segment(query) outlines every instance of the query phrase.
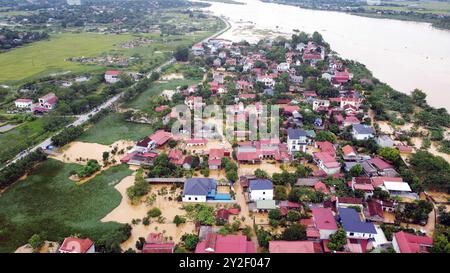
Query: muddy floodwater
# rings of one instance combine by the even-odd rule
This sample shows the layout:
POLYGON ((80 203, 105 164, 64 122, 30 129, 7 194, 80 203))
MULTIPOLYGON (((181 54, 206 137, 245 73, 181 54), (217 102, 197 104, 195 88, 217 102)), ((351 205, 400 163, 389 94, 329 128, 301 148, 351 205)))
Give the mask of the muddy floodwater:
POLYGON ((213 2, 206 10, 216 15, 227 18, 232 27, 220 37, 236 41, 246 40, 253 42, 265 37, 288 36, 292 35, 295 29, 311 33, 318 30, 335 51, 345 58, 356 60, 364 64, 373 72, 374 76, 387 83, 397 90, 408 94, 416 87, 427 93, 429 104, 436 107, 444 107, 450 110, 450 31, 437 29, 433 27, 428 23, 402 21, 398 20, 369 18, 337 12, 322 11, 302 9, 297 7, 262 2, 257 0, 239 0, 247 5, 238 5, 213 2))

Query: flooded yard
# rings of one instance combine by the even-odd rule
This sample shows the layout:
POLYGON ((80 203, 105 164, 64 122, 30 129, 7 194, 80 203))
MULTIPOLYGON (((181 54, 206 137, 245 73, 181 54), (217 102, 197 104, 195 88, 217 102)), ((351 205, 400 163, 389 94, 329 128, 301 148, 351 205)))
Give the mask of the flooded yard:
POLYGON ((271 177, 274 173, 281 173, 284 169, 288 171, 293 171, 293 167, 292 169, 288 164, 277 163, 279 162, 273 161, 263 161, 262 163, 258 164, 240 164, 239 167, 238 172, 239 176, 248 175, 253 175, 255 170, 259 169, 263 170, 268 173, 271 177))
POLYGON ((134 175, 125 178, 118 184, 114 187, 122 194, 122 200, 118 207, 105 216, 101 221, 104 222, 113 221, 121 223, 131 223, 133 219, 141 219, 147 216, 147 212, 152 208, 156 207, 160 209, 164 218, 164 223, 158 223, 155 218, 152 218, 148 226, 143 225, 142 222, 133 226, 132 233, 129 239, 120 245, 124 251, 130 248, 135 249, 135 242, 141 237, 146 238, 150 232, 161 232, 166 237, 176 243, 180 242, 181 236, 185 233, 192 233, 195 229, 194 223, 188 221, 178 227, 172 222, 176 215, 185 215, 185 212, 182 208, 182 203, 175 200, 181 189, 177 189, 175 193, 170 193, 170 185, 152 185, 150 193, 142 198, 140 204, 133 205, 129 200, 126 194, 126 189, 134 184, 134 175), (146 198, 156 194, 156 198, 152 205, 145 202, 146 198), (164 195, 158 195, 162 192, 168 192, 164 195))
POLYGON ((130 141, 118 141, 109 146, 95 143, 91 143, 81 142, 76 141, 71 143, 67 145, 62 149, 58 155, 52 157, 65 163, 71 163, 86 164, 87 161, 91 159, 97 160, 100 164, 103 160, 103 152, 109 152, 109 161, 116 160, 116 162, 120 162, 120 159, 125 155, 118 152, 122 150, 126 153, 127 147, 135 145, 130 141), (112 154, 112 151, 116 146, 118 153, 115 155, 112 154))

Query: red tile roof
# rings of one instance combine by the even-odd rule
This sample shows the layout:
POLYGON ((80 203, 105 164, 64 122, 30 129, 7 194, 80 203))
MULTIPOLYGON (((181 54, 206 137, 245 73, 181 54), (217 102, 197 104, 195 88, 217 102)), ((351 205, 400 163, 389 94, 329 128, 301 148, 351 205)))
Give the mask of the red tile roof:
POLYGON ((362 198, 350 197, 339 197, 338 200, 339 203, 350 204, 362 204, 362 198))
POLYGON ((314 185, 314 189, 317 191, 320 191, 324 193, 329 193, 329 191, 327 187, 323 182, 320 181, 318 182, 314 185))
POLYGON ((381 204, 378 202, 374 200, 371 200, 367 202, 367 204, 368 212, 369 216, 378 216, 382 218, 384 218, 384 212, 381 204))
POLYGON ((401 152, 399 153, 410 153, 414 150, 413 149, 411 146, 403 145, 399 145, 395 147, 401 152))
POLYGON ((161 112, 169 108, 170 107, 166 105, 162 105, 155 108, 156 113, 157 112, 161 112))
POLYGON ((208 141, 207 139, 190 139, 186 140, 186 143, 189 144, 201 144, 206 145, 208 141))
POLYGON ((428 247, 432 246, 433 242, 433 238, 426 236, 419 236, 408 233, 401 231, 396 233, 395 232, 394 236, 396 240, 399 247, 401 253, 415 253, 428 252, 428 247))
POLYGON ((25 103, 32 103, 32 99, 18 98, 20 99, 15 100, 15 102, 19 102, 20 104, 20 102, 25 103))
POLYGON ((329 230, 337 230, 337 225, 331 209, 329 208, 313 208, 312 211, 314 222, 316 227, 320 230, 320 229, 329 230))
POLYGON ((392 182, 403 182, 403 181, 402 177, 372 177, 372 184, 374 188, 378 187, 384 184, 385 181, 392 182))
POLYGON ((340 165, 333 156, 328 153, 324 152, 317 152, 312 155, 316 158, 316 159, 322 161, 324 166, 328 168, 336 168, 340 167, 340 165))
POLYGON ((359 184, 355 183, 353 186, 353 187, 355 190, 372 191, 374 190, 374 186, 373 188, 372 184, 359 184))
POLYGON ((229 216, 230 214, 228 210, 226 209, 219 209, 216 213, 216 219, 219 219, 223 220, 228 221, 229 216))
POLYGON ((228 212, 233 215, 238 215, 240 212, 241 211, 237 208, 232 208, 228 209, 228 212))
POLYGON ((319 243, 314 242, 310 241, 269 241, 269 252, 272 253, 319 253, 323 252, 321 248, 319 243))
POLYGON ((211 165, 219 165, 221 164, 221 160, 224 156, 225 152, 226 151, 222 148, 218 149, 210 149, 209 151, 208 164, 211 165))
POLYGON ((60 251, 64 252, 79 253, 85 253, 95 244, 91 240, 87 238, 85 239, 76 238, 72 237, 67 237, 69 238, 65 238, 60 248, 60 251))
POLYGON ((171 162, 176 165, 183 165, 184 161, 184 157, 182 151, 177 149, 173 149, 172 151, 171 149, 168 155, 168 156, 171 162))
POLYGON ((255 243, 251 241, 247 241, 247 237, 243 235, 225 235, 227 236, 220 235, 213 233, 209 233, 206 240, 198 243, 196 248, 195 253, 256 253, 256 248, 255 243))
POLYGON ((120 71, 114 70, 108 70, 110 71, 106 71, 105 75, 116 76, 120 74, 120 71))
POLYGON ((236 154, 236 156, 238 161, 244 161, 259 160, 259 156, 257 152, 240 152, 236 154))
POLYGON ((172 242, 167 242, 162 233, 150 233, 143 247, 142 252, 143 253, 173 253, 174 248, 175 244, 172 242))
POLYGON ((336 150, 332 143, 327 141, 316 141, 317 148, 318 147, 321 151, 322 152, 329 153, 330 155, 334 157, 335 155, 336 150))
POLYGON ((172 138, 172 134, 163 130, 159 130, 149 137, 152 141, 153 141, 159 146, 160 146, 164 144, 171 138, 172 138))
POLYGON ((343 147, 342 148, 343 154, 348 156, 348 155, 352 154, 356 154, 356 152, 352 146, 348 145, 347 145, 343 147))
POLYGON ((394 168, 393 166, 384 160, 378 157, 373 157, 375 158, 370 159, 370 161, 377 169, 381 170, 394 168))

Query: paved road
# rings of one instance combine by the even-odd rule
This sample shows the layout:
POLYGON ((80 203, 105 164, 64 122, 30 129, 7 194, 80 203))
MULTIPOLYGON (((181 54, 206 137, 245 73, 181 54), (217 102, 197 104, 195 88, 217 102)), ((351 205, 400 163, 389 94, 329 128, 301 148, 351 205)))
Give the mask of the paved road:
MULTIPOLYGON (((78 119, 65 127, 78 126, 83 124, 89 120, 93 115, 99 111, 109 107, 117 101, 119 100, 123 93, 120 93, 105 102, 99 106, 95 109, 85 114, 74 116, 78 119)), ((32 148, 30 148, 21 152, 13 159, 8 162, 5 166, 12 164, 21 159, 40 148, 44 149, 53 143, 51 143, 51 136, 32 148)), ((154 71, 160 73, 163 67, 167 66, 176 62, 175 58, 171 58, 170 60, 166 62, 149 72, 146 77, 149 78, 154 71)), ((227 24, 226 28, 204 39, 202 42, 205 42, 220 35, 226 31, 230 28, 230 24, 225 20, 223 21, 227 24)), ((58 134, 60 131, 54 134, 54 135, 58 134)))

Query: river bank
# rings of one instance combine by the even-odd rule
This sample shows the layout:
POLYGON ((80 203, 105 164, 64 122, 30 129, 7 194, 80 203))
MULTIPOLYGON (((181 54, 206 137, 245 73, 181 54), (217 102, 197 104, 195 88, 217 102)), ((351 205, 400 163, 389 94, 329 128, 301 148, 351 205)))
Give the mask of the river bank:
POLYGON ((393 6, 389 5, 374 5, 372 6, 355 3, 355 6, 347 7, 348 3, 342 6, 338 4, 336 6, 328 5, 323 5, 306 2, 294 2, 287 0, 261 0, 262 2, 279 4, 297 7, 305 9, 324 11, 342 12, 353 15, 372 18, 400 20, 405 21, 430 23, 433 27, 448 30, 450 30, 450 24, 446 24, 446 22, 441 16, 446 14, 445 12, 439 13, 432 9, 430 10, 417 7, 417 11, 413 11, 406 5, 393 6))
POLYGON ((317 31, 332 45, 333 49, 346 59, 355 60, 366 65, 369 70, 373 71, 374 76, 401 92, 408 94, 417 87, 428 94, 428 101, 431 106, 450 109, 450 68, 450 52, 446 49, 450 48, 450 32, 434 28, 428 23, 424 23, 357 16, 342 12, 311 10, 280 4, 267 3, 256 0, 241 0, 247 5, 233 5, 221 3, 213 3, 208 7, 203 9, 217 16, 226 18, 231 23, 231 28, 218 37, 238 42, 244 40, 255 42, 262 38, 280 36, 289 37, 298 30, 310 33, 317 31))

